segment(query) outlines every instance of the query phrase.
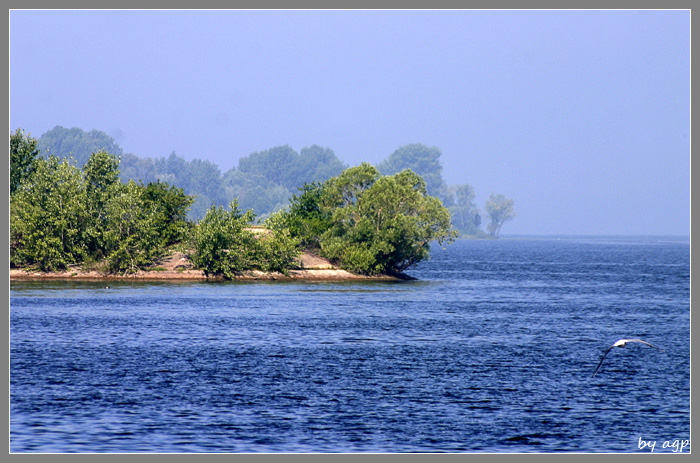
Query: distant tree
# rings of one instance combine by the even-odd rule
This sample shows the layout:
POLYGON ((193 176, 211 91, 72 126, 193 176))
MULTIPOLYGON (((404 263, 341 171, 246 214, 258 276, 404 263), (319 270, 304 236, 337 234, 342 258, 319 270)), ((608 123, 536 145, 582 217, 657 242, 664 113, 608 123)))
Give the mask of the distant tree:
POLYGON ((201 219, 212 204, 222 205, 229 200, 224 187, 224 180, 218 167, 210 161, 195 159, 189 162, 173 152, 166 158, 157 158, 154 162, 155 180, 165 182, 171 185, 176 185, 183 189, 184 193, 194 197, 194 201, 188 212, 188 218, 192 220, 201 219))
POLYGON ((453 225, 461 234, 468 235, 475 235, 482 233, 479 228, 481 224, 481 217, 478 209, 474 201, 475 195, 474 188, 470 185, 464 184, 451 187, 449 189, 452 204, 449 208, 453 225))
POLYGON ((281 185, 277 184, 261 175, 245 173, 233 167, 223 175, 223 184, 225 191, 226 197, 231 199, 237 199, 241 208, 245 210, 252 209, 257 217, 264 217, 276 210, 285 206, 292 193, 281 185))
POLYGON ((323 148, 317 145, 303 148, 300 154, 289 146, 285 145, 271 148, 267 150, 253 153, 239 160, 238 170, 247 175, 257 176, 268 180, 275 184, 283 187, 289 191, 293 191, 304 184, 316 181, 324 181, 333 176, 340 174, 346 166, 339 160, 330 148, 323 148))
POLYGON ((78 128, 67 129, 61 126, 57 126, 52 129, 41 136, 38 141, 38 148, 44 156, 53 155, 62 158, 72 157, 76 160, 78 168, 82 166, 94 152, 103 151, 107 152, 118 157, 123 154, 122 149, 114 140, 114 139, 102 131, 94 130, 86 132, 78 128))
POLYGON ((298 188, 307 183, 322 182, 332 177, 340 175, 347 167, 335 154, 330 148, 324 148, 317 145, 313 145, 301 149, 295 171, 297 172, 293 184, 293 188, 298 188))
POLYGON ((259 152, 255 152, 243 158, 239 159, 238 170, 249 175, 256 175, 267 179, 290 190, 294 189, 298 183, 296 176, 297 172, 297 163, 299 159, 298 153, 289 146, 285 145, 271 148, 267 150, 259 152))
POLYGON ((442 176, 442 165, 440 161, 441 151, 438 147, 431 147, 421 144, 408 144, 400 147, 395 151, 384 161, 377 166, 382 175, 391 175, 400 172, 405 169, 409 169, 421 176, 425 181, 427 190, 427 194, 438 197, 447 203, 447 186, 442 176))
POLYGON ((503 224, 508 221, 513 219, 515 215, 514 208, 514 203, 512 199, 507 199, 504 195, 492 193, 486 203, 486 209, 490 221, 487 227, 489 233, 494 236, 497 236, 503 224))
POLYGON ((18 128, 15 132, 10 134, 10 194, 12 195, 18 187, 21 181, 30 175, 39 152, 37 148, 37 140, 18 128))
MULTIPOLYGON (((188 172, 188 162, 183 158, 179 156, 173 151, 168 157, 156 158, 154 162, 154 166, 156 173, 156 180, 166 181, 171 184, 171 180, 175 180, 180 178, 186 181, 188 172)), ((187 191, 189 187, 189 183, 178 183, 178 185, 187 191)))
POLYGON ((144 183, 155 182, 159 180, 167 182, 167 178, 159 179, 156 174, 155 161, 153 158, 143 157, 143 158, 131 153, 126 153, 121 156, 120 163, 120 175, 121 181, 125 183, 132 179, 135 181, 144 183))

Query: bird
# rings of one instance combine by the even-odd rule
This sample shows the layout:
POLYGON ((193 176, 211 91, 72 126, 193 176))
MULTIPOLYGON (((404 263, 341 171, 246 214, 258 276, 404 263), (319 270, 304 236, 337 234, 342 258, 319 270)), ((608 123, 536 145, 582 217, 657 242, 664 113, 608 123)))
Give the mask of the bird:
POLYGON ((608 348, 601 359, 598 365, 593 373, 592 377, 596 375, 608 353, 615 347, 624 348, 627 343, 632 342, 636 342, 644 344, 665 352, 664 350, 646 341, 639 339, 620 339, 608 348))

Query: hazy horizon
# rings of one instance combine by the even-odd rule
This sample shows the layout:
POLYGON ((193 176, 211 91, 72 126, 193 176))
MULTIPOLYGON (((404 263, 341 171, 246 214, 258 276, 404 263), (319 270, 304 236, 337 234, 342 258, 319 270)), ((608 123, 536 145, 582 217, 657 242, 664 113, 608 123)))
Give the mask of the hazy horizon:
POLYGON ((649 235, 690 236, 690 12, 681 10, 553 11, 293 11, 109 11, 13 10, 10 14, 10 130, 23 129, 37 138, 57 125, 106 131, 127 152, 143 157, 166 157, 173 151, 186 159, 209 159, 225 172, 250 153, 288 144, 297 151, 313 144, 331 148, 346 164, 379 163, 404 144, 421 143, 442 149, 443 176, 449 184, 472 184, 480 210, 491 191, 514 199, 516 218, 503 226, 502 235, 649 235))

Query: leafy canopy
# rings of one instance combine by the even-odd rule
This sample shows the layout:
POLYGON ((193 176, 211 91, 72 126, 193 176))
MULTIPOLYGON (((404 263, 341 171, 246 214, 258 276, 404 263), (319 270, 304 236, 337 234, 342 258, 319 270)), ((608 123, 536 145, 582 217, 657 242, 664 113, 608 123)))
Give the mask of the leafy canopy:
MULTIPOLYGON (((72 265, 106 260, 105 271, 113 273, 131 273, 152 264, 155 260, 166 253, 168 247, 184 239, 190 227, 185 217, 193 198, 184 195, 182 190, 163 183, 143 185, 131 181, 123 185, 119 179, 119 158, 100 149, 91 154, 80 170, 73 158, 62 160, 53 155, 33 159, 31 167, 20 176, 10 203, 10 263, 14 266, 50 271, 63 270, 72 265)), ((15 135, 20 135, 16 145, 34 151, 35 140, 25 138, 19 130, 15 135)))
POLYGON ((438 199, 427 195, 424 181, 420 176, 408 169, 391 176, 382 177, 376 168, 367 163, 349 169, 323 183, 305 186, 301 195, 294 197, 290 208, 281 214, 280 221, 288 225, 291 235, 300 238, 305 245, 311 247, 317 246, 321 254, 349 271, 364 274, 392 273, 401 272, 429 257, 429 245, 433 240, 441 244, 454 240, 455 233, 451 228, 449 212, 438 199))
POLYGON ((37 148, 37 140, 33 138, 28 134, 18 128, 10 137, 10 194, 12 195, 17 189, 21 181, 30 175, 39 152, 37 148))
POLYGON ((232 279, 246 271, 257 269, 267 272, 277 272, 287 273, 288 269, 296 265, 296 259, 300 253, 299 240, 292 237, 286 229, 274 230, 271 234, 261 229, 257 237, 251 226, 255 217, 251 209, 244 212, 239 208, 237 200, 233 200, 227 210, 220 206, 213 205, 194 229, 192 245, 194 249, 191 258, 195 267, 203 270, 207 276, 221 276, 227 279, 232 279))

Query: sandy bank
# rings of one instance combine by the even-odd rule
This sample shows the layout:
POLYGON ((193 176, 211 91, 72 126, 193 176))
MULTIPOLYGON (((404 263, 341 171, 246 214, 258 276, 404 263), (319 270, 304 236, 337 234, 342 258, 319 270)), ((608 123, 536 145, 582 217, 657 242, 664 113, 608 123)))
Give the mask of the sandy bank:
MULTIPOLYGON (((46 280, 63 279, 86 280, 115 280, 122 279, 145 280, 223 280, 219 277, 207 277, 202 270, 193 269, 190 261, 184 254, 177 252, 159 262, 150 271, 140 271, 134 274, 126 275, 106 275, 96 271, 84 271, 77 267, 61 272, 40 272, 17 269, 10 269, 10 280, 46 280)), ((300 269, 289 270, 289 276, 281 273, 269 273, 258 271, 251 271, 237 276, 236 280, 246 281, 263 280, 295 281, 293 280, 322 281, 366 280, 373 281, 395 281, 409 279, 411 277, 386 275, 372 276, 356 275, 336 267, 327 260, 318 256, 303 253, 300 257, 300 269)))

